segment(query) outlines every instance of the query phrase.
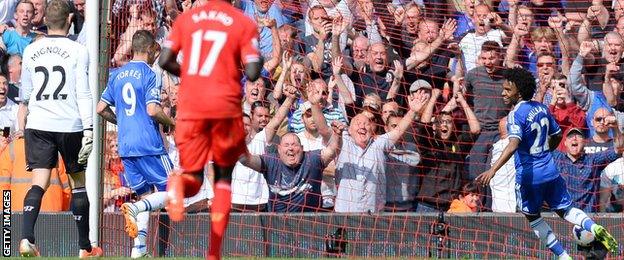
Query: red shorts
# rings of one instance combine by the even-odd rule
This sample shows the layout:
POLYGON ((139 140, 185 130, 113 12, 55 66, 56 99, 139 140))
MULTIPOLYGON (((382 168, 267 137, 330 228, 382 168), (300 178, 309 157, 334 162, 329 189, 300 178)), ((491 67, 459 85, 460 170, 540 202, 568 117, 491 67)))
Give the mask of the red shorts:
POLYGON ((196 171, 202 170, 207 163, 211 160, 218 166, 225 167, 234 166, 241 154, 247 153, 247 149, 245 141, 245 134, 242 117, 237 118, 211 119, 187 120, 177 120, 176 124, 175 139, 180 156, 180 165, 185 172, 196 171))

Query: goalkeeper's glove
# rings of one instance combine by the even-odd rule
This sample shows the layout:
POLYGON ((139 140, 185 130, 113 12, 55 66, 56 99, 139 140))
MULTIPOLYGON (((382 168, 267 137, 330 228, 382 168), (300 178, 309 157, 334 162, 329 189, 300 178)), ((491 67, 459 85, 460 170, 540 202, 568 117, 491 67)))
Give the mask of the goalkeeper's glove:
POLYGON ((86 164, 92 150, 93 146, 93 133, 92 129, 85 129, 83 132, 82 144, 78 157, 78 163, 83 165, 86 164))

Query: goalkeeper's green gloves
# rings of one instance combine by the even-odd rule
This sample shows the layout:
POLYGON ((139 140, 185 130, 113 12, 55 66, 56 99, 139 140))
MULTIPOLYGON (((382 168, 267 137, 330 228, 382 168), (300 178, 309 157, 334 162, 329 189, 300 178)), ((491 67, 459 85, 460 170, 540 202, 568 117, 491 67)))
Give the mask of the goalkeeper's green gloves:
POLYGON ((83 165, 86 164, 92 150, 93 146, 93 133, 92 128, 90 128, 83 130, 83 132, 82 145, 78 155, 78 163, 83 165))

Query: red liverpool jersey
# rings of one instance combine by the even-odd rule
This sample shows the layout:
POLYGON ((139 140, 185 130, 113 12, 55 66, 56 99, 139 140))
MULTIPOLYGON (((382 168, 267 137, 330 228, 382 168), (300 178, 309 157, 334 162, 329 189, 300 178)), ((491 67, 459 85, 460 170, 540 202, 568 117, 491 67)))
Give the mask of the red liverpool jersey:
POLYGON ((220 0, 214 0, 200 7, 195 8, 181 14, 175 21, 169 37, 164 46, 175 53, 182 52, 181 74, 181 85, 179 91, 178 111, 177 118, 182 119, 213 119, 238 117, 242 116, 241 99, 242 99, 241 72, 243 64, 259 61, 257 24, 230 4, 220 0))

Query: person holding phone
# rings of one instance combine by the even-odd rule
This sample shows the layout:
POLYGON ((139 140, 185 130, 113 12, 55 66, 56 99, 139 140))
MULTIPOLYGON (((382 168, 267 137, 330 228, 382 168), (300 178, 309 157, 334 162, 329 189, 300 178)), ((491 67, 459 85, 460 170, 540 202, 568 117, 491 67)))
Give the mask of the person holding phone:
POLYGON ((8 98, 8 81, 6 76, 0 73, 0 126, 3 130, 3 137, 8 138, 17 131, 18 127, 17 114, 19 106, 14 102, 8 98))

